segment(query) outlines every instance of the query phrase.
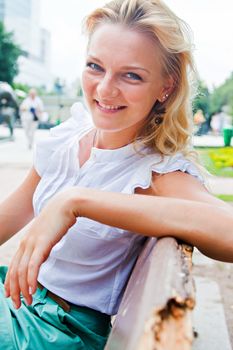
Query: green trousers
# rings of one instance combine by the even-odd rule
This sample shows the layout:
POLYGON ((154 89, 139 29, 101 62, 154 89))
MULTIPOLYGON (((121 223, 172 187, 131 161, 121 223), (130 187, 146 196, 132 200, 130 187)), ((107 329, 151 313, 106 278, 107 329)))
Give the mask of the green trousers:
POLYGON ((4 283, 7 267, 0 267, 0 349, 5 350, 67 350, 103 350, 110 330, 110 316, 101 313, 92 309, 71 304, 71 310, 66 312, 52 299, 46 296, 47 291, 44 287, 43 291, 38 288, 33 297, 33 302, 31 306, 26 306, 22 297, 22 305, 19 310, 14 309, 10 298, 4 296, 4 283))

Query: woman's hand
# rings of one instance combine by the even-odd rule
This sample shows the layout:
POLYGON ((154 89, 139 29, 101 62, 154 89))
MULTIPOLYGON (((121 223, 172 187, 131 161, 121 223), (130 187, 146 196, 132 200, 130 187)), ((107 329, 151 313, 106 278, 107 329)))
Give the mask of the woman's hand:
POLYGON ((22 240, 18 249, 10 264, 5 283, 5 293, 6 297, 11 297, 15 308, 21 307, 20 294, 21 292, 26 302, 29 306, 32 302, 32 296, 35 292, 37 287, 37 279, 40 266, 47 258, 54 245, 65 235, 67 231, 76 221, 77 209, 75 215, 72 209, 72 189, 68 189, 54 196, 43 209, 40 214, 29 225, 27 232, 22 240))

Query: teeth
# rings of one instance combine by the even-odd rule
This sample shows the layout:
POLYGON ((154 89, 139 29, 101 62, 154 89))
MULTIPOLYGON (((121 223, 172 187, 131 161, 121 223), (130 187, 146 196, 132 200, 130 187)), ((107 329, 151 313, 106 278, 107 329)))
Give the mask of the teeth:
POLYGON ((122 106, 116 106, 106 105, 99 102, 98 101, 99 106, 105 109, 112 110, 116 110, 120 108, 122 106))

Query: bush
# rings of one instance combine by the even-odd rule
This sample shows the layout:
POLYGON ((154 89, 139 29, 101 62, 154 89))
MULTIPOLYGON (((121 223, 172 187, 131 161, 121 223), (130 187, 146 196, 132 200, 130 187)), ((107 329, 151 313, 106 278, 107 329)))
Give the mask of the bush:
POLYGON ((214 150, 209 151, 208 153, 216 168, 220 169, 223 168, 228 168, 232 167, 233 169, 233 148, 231 147, 224 147, 226 148, 221 148, 217 150, 216 149, 214 150))
POLYGON ((204 148, 196 148, 197 151, 200 157, 200 160, 202 164, 209 172, 210 173, 217 176, 229 177, 233 177, 233 147, 216 148, 208 148, 202 147, 204 148))

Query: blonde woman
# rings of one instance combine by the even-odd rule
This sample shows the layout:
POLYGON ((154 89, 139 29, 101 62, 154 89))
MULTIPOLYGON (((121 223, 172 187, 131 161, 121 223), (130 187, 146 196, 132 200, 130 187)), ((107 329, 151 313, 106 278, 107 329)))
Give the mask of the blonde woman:
POLYGON ((190 145, 191 125, 191 103, 194 69, 187 26, 161 0, 116 0, 93 12, 86 18, 85 27, 89 38, 86 61, 82 79, 87 109, 76 103, 71 109, 71 118, 51 131, 49 138, 37 145, 33 168, 20 188, 1 205, 0 211, 1 243, 24 227, 25 234, 7 272, 7 268, 1 268, 1 278, 5 288, 5 295, 0 298, 0 339, 4 349, 51 349, 55 346, 61 349, 103 349, 110 329, 110 316, 116 314, 131 270, 148 236, 162 237, 170 235, 194 245, 207 256, 224 261, 233 261, 233 213, 229 206, 209 194, 205 187, 199 170, 191 160, 192 150, 190 145))

